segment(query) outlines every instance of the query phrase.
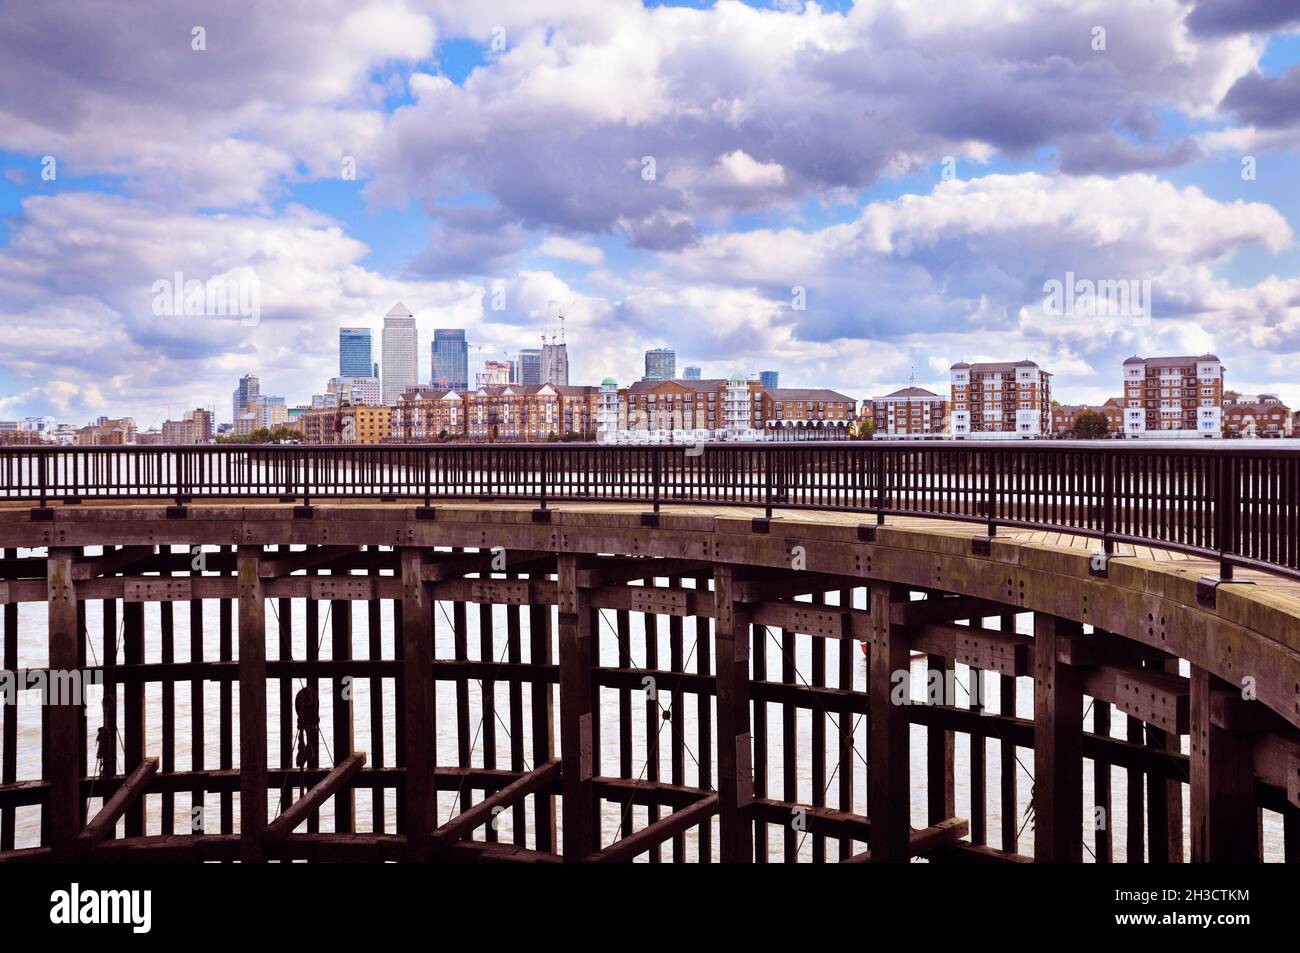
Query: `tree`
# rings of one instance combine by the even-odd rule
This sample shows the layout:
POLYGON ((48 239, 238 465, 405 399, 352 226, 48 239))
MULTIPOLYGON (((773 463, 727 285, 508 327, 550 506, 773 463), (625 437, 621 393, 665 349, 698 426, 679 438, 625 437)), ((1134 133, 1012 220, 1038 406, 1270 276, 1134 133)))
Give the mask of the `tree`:
POLYGON ((1070 431, 1071 436, 1080 439, 1097 439, 1109 436, 1110 428, 1108 419, 1104 413, 1092 410, 1084 410, 1075 415, 1070 431))
POLYGON ((302 435, 296 428, 280 425, 273 430, 265 428, 259 428, 246 435, 228 434, 217 437, 217 443, 238 444, 296 443, 301 443, 302 435))

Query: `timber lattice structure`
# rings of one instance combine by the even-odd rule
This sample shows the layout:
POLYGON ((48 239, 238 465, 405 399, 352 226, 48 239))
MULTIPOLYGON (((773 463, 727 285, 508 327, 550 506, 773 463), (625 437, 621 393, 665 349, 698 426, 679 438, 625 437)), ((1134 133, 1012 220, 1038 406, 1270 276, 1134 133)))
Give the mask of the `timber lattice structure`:
POLYGON ((1300 455, 1283 451, 1074 446, 933 447, 843 444, 824 447, 653 448, 175 448, 139 450, 0 451, 0 593, 4 672, 90 673, 103 684, 103 700, 42 705, 38 724, 19 722, 24 706, 4 704, 0 749, 0 860, 460 860, 473 861, 784 860, 899 861, 1259 860, 1263 813, 1273 816, 1285 860, 1300 860, 1300 455), (899 704, 899 678, 919 656, 945 675, 962 666, 966 696, 899 704), (1123 778, 1123 809, 1111 802, 1114 778, 1123 778))

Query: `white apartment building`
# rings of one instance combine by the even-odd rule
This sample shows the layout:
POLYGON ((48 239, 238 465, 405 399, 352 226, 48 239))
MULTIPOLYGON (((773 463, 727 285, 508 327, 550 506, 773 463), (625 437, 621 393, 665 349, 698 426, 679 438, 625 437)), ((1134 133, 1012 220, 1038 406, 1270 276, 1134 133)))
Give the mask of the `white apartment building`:
POLYGON ((1123 433, 1126 438, 1221 438, 1223 426, 1224 367, 1216 354, 1204 354, 1199 356, 1131 357, 1122 363, 1124 408, 1123 433))

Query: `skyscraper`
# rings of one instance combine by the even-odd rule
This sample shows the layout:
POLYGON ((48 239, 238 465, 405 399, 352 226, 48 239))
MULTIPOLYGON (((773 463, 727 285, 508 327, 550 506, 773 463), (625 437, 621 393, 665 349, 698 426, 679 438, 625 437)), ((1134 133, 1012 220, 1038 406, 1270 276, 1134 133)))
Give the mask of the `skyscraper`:
POLYGON ((543 343, 541 359, 541 383, 547 383, 565 385, 569 384, 569 363, 566 343, 543 343))
POLYGON ((468 389, 468 349, 464 330, 440 328, 434 330, 434 339, 431 346, 431 384, 440 389, 451 389, 461 391, 468 389))
POLYGON ((339 328, 339 377, 371 377, 373 372, 372 333, 371 328, 339 328))
POLYGON ((382 396, 385 404, 394 404, 406 389, 418 384, 418 335, 415 319, 409 310, 400 301, 385 316, 382 337, 382 396))
POLYGON ((260 379, 252 374, 247 374, 239 380, 239 384, 232 396, 232 421, 238 421, 241 415, 248 407, 251 400, 259 396, 260 392, 260 379))
POLYGON ((517 383, 525 385, 539 385, 543 382, 542 373, 542 352, 538 349, 522 349, 518 353, 517 383))
POLYGON ((775 389, 779 387, 779 372, 774 370, 768 370, 760 372, 760 382, 762 387, 766 389, 775 389))
POLYGON ((687 366, 684 368, 683 379, 686 380, 700 380, 702 376, 701 368, 697 366, 687 366))
POLYGON ((645 351, 645 371, 644 380, 671 380, 675 378, 675 351, 666 347, 645 351))

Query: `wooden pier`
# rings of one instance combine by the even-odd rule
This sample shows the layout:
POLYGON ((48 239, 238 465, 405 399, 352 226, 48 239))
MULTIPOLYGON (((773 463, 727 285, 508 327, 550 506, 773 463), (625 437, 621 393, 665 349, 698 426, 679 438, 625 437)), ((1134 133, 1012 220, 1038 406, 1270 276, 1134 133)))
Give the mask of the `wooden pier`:
MULTIPOLYGON (((543 500, 410 498, 198 498, 182 489, 178 499, 12 499, 0 504, 0 597, 5 671, 77 672, 102 682, 102 701, 41 705, 39 776, 19 772, 20 705, 4 705, 0 759, 0 861, 260 861, 769 862, 1253 861, 1262 859, 1261 813, 1280 817, 1280 859, 1300 860, 1300 581, 1228 553, 1088 528, 903 514, 897 499, 869 514, 849 507, 671 500, 576 500, 553 489, 543 500), (907 674, 918 657, 959 691, 923 698, 907 674), (29 612, 45 617, 43 652, 19 651, 29 612), (206 654, 213 608, 218 629, 215 658, 206 654), (1114 779, 1124 779, 1125 804, 1111 798, 1114 779), (1123 844, 1111 835, 1117 816, 1126 817, 1123 844)), ((1193 508, 1174 492, 1151 506, 1193 508)))

